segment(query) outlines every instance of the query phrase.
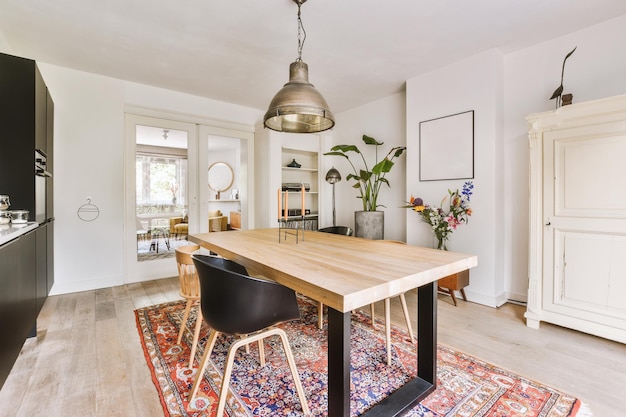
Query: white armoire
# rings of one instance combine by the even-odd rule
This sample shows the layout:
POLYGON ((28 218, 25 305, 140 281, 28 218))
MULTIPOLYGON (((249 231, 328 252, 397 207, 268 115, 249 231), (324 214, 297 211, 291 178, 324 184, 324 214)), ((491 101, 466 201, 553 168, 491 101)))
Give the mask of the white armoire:
POLYGON ((530 193, 529 286, 526 318, 528 327, 538 328, 541 320, 621 342, 626 344, 626 95, 565 106, 553 111, 528 116, 530 155, 530 193))

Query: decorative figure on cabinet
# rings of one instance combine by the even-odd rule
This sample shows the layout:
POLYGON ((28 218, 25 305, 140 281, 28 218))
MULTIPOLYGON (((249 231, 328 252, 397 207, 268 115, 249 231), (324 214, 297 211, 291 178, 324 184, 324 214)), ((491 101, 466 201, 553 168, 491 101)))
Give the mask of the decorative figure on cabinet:
MULTIPOLYGON (((565 63, 569 57, 573 54, 577 47, 576 46, 573 50, 568 53, 564 59, 562 66, 561 84, 560 85, 554 92, 549 100, 556 99, 556 106, 557 110, 560 107, 561 103, 561 98, 563 91, 563 83, 564 71, 565 63)), ((570 99, 568 104, 571 104, 571 99, 570 99)))

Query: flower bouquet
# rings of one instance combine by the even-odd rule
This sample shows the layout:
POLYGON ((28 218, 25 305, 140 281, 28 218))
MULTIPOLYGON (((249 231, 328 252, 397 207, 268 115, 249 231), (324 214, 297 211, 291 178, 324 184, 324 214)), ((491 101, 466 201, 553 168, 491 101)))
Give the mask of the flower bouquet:
POLYGON ((447 242, 452 232, 460 225, 464 223, 468 223, 468 217, 472 215, 472 210, 469 206, 470 199, 473 192, 474 185, 470 180, 463 184, 462 190, 448 191, 448 195, 443 198, 439 207, 435 207, 424 204, 422 199, 411 196, 410 200, 405 208, 411 208, 421 216, 421 220, 428 224, 435 235, 438 242, 437 249, 447 250, 447 242))

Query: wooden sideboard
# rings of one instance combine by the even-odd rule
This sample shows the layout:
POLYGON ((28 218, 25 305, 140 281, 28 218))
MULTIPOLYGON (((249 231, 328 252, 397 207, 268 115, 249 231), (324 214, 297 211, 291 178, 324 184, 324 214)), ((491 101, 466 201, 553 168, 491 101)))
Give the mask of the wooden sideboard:
POLYGON ((453 302, 456 307, 457 303, 456 296, 454 291, 460 291, 464 301, 468 301, 465 293, 464 288, 469 285, 469 270, 465 270, 458 273, 447 276, 438 280, 439 291, 443 292, 451 296, 453 302))
POLYGON ((230 228, 232 229, 239 230, 241 227, 241 213, 239 212, 230 212, 230 228))

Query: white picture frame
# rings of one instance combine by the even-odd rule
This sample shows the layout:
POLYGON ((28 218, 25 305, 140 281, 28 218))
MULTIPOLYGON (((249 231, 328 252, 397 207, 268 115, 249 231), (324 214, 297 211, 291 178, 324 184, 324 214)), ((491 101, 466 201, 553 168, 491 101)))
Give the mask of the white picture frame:
POLYGON ((430 181, 464 179, 474 179, 474 110, 468 111, 420 122, 419 127, 419 181, 430 181))

